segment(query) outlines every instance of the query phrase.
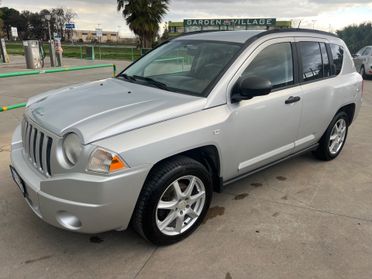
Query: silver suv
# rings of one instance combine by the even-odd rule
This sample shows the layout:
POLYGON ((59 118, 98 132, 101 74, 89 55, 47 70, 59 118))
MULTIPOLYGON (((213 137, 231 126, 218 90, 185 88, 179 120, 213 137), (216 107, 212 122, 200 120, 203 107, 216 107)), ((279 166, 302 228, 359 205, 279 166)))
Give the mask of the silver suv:
POLYGON ((263 31, 210 32, 184 35, 163 44, 132 64, 116 77, 48 92, 30 99, 24 114, 24 119, 13 135, 11 155, 11 172, 25 199, 36 215, 52 225, 76 232, 95 233, 111 230, 124 230, 131 223, 137 232, 150 241, 159 245, 174 243, 188 236, 199 226, 206 214, 214 191, 220 191, 228 184, 262 169, 304 152, 311 151, 321 160, 331 160, 337 157, 344 146, 349 126, 355 118, 361 106, 362 78, 356 71, 350 54, 344 42, 331 34, 309 30, 295 30, 263 31))
POLYGON ((372 77, 372 46, 366 46, 357 52, 354 56, 354 62, 357 70, 363 77, 365 79, 369 77, 372 77))

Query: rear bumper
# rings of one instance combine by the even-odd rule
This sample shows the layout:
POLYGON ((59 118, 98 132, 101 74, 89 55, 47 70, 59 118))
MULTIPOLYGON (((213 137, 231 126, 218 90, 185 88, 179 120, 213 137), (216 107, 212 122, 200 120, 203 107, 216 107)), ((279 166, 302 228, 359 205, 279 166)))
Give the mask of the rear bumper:
POLYGON ((151 166, 136 168, 132 168, 119 174, 112 176, 103 176, 84 173, 75 173, 48 178, 39 173, 25 155, 20 138, 20 130, 18 127, 13 136, 11 155, 11 163, 19 175, 23 180, 26 188, 27 194, 25 198, 27 202, 36 215, 51 225, 65 229, 85 233, 95 233, 118 229, 126 229, 129 223, 137 200, 143 184, 151 166))
POLYGON ((367 64, 365 68, 365 74, 369 76, 372 76, 372 64, 367 64))

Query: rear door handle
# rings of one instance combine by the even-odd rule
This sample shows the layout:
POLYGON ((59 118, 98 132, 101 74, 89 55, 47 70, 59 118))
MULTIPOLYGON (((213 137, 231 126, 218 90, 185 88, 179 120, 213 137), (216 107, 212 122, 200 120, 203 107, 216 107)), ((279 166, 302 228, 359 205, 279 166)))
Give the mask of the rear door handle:
POLYGON ((285 102, 285 104, 289 104, 297 102, 301 100, 302 99, 298 96, 290 96, 285 102))

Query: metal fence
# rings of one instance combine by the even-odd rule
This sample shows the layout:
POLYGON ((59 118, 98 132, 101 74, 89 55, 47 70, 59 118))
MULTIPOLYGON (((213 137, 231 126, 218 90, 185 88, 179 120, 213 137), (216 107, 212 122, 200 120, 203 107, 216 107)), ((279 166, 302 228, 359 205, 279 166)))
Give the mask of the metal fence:
MULTIPOLYGON (((116 74, 116 65, 114 64, 95 64, 97 65, 80 66, 72 67, 58 68, 42 70, 36 70, 24 71, 5 73, 0 74, 0 79, 2 78, 6 78, 22 76, 34 75, 45 74, 49 74, 61 72, 77 71, 91 69, 102 68, 106 68, 111 67, 113 70, 113 76, 117 75, 116 74)), ((17 104, 8 106, 0 106, 0 112, 7 111, 23 107, 27 106, 26 105, 26 103, 21 103, 17 104)))
MULTIPOLYGON (((137 48, 133 46, 117 45, 109 45, 93 44, 89 45, 83 44, 62 44, 63 52, 63 57, 71 58, 90 59, 91 61, 91 57, 87 54, 88 49, 93 50, 94 54, 94 60, 97 59, 101 60, 106 59, 124 60, 133 61, 138 59, 144 54, 151 49, 145 49, 137 48)), ((8 54, 24 55, 23 45, 19 42, 7 42, 7 46, 8 54)), ((48 56, 49 55, 49 51, 48 47, 44 44, 45 55, 48 56)))

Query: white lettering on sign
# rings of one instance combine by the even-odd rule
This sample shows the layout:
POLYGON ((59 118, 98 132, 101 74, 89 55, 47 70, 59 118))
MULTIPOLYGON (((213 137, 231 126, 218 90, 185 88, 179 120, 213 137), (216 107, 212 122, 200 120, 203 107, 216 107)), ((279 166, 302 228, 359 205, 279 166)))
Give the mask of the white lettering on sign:
POLYGON ((227 26, 231 25, 240 26, 253 25, 264 26, 268 26, 275 25, 277 19, 273 18, 254 18, 252 19, 185 19, 184 21, 184 25, 187 26, 227 26))

